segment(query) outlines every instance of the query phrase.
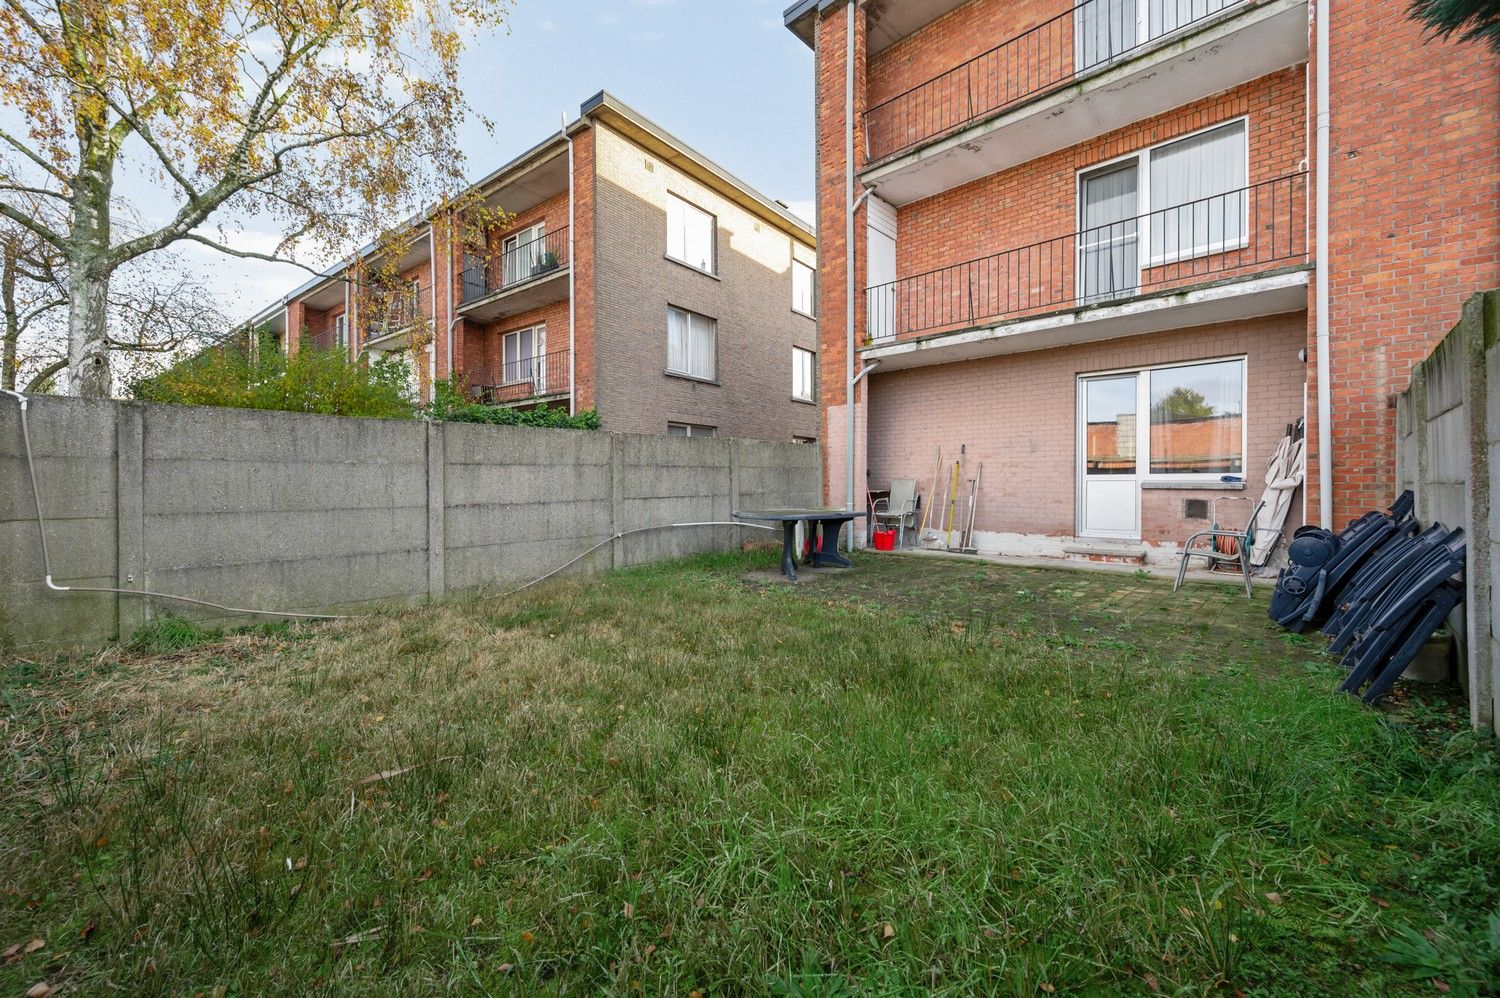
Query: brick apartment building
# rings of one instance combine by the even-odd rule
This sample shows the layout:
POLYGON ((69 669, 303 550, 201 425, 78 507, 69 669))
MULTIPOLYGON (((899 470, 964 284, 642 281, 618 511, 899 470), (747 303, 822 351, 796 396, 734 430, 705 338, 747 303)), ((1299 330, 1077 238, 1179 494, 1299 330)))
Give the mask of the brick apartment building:
POLYGON ((476 399, 505 406, 565 406, 571 411, 598 410, 605 430, 813 441, 818 434, 814 235, 804 222, 605 92, 583 103, 578 119, 478 182, 471 194, 506 217, 475 246, 459 224, 424 221, 393 267, 373 247, 299 288, 250 320, 292 352, 311 343, 361 353, 400 352, 408 358, 423 396, 434 382, 454 376, 476 399), (366 275, 377 269, 400 275, 375 291, 366 275))
MULTIPOLYGON (((785 12, 785 24, 814 50, 825 486, 832 503, 912 477, 928 502, 947 486, 932 480, 936 452, 984 468, 975 521, 979 548, 1016 554, 1150 554, 1183 541, 1221 497, 1259 497, 1266 460, 1290 423, 1307 418, 1308 483, 1288 522, 1344 520, 1390 500, 1394 488, 1393 399, 1475 290, 1500 286, 1500 61, 1482 44, 1427 42, 1402 3, 1343 0, 1320 11, 1306 0, 1046 0, 799 0, 785 12), (1327 229, 1317 226, 1319 96, 1327 109, 1327 229), (849 489, 845 445, 852 379, 854 488, 849 489), (1325 325, 1317 317, 1320 260, 1328 298, 1325 325), (1327 54, 1326 90, 1317 66, 1327 54)), ((1248 503, 1220 503, 1225 519, 1242 522, 1248 503)))

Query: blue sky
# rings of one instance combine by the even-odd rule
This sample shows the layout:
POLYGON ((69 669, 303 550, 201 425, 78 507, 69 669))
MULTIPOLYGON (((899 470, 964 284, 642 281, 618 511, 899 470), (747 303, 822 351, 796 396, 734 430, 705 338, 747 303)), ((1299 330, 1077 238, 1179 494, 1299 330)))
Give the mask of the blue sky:
MULTIPOLYGON (((792 203, 800 214, 810 215, 813 190, 812 53, 781 24, 782 0, 516 0, 507 31, 473 41, 463 60, 463 81, 471 104, 495 124, 492 135, 471 124, 460 137, 470 176, 479 177, 558 129, 562 115, 576 117, 580 103, 603 88, 768 195, 792 203)), ((240 320, 304 280, 307 274, 294 268, 190 252, 194 262, 231 320, 240 320)), ((242 220, 244 245, 270 241, 253 218, 242 220)))

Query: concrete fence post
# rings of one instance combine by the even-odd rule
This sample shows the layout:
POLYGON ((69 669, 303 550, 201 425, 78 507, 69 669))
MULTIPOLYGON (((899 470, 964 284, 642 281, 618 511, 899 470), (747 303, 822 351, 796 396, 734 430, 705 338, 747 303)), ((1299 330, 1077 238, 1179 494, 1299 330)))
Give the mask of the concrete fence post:
MULTIPOLYGON (((610 532, 615 535, 625 529, 624 496, 624 439, 622 435, 611 433, 610 438, 610 532)), ((623 539, 616 538, 611 545, 611 569, 617 569, 625 566, 625 549, 623 539)))
POLYGON ((446 484, 445 475, 446 461, 444 424, 429 421, 426 426, 427 520, 427 546, 428 596, 433 599, 441 598, 446 593, 445 564, 446 542, 445 512, 446 506, 446 484))
MULTIPOLYGON (((731 439, 729 443, 729 483, 726 509, 723 519, 727 521, 733 519, 733 514, 741 507, 740 497, 741 493, 739 469, 742 441, 731 439)), ((727 546, 732 550, 736 549, 743 531, 733 527, 723 528, 728 537, 727 546)))
POLYGON ((1464 400, 1469 450, 1467 521, 1465 525, 1468 554, 1465 575, 1466 595, 1465 619, 1467 632, 1466 653, 1469 677, 1471 720, 1475 727, 1490 728, 1495 723, 1491 635, 1492 566, 1490 556, 1491 475, 1488 434, 1488 398, 1486 360, 1487 328, 1487 295, 1474 295, 1465 304, 1460 328, 1464 365, 1464 400))
MULTIPOLYGON (((115 500, 116 514, 116 587, 123 590, 148 588, 144 527, 145 505, 144 456, 145 419, 143 407, 137 404, 122 404, 115 408, 116 450, 115 500)), ((116 595, 116 638, 125 640, 148 621, 148 608, 144 598, 116 595)))
POLYGON ((1412 411, 1412 431, 1415 438, 1412 447, 1416 461, 1413 479, 1416 517, 1421 522, 1429 522, 1426 483, 1430 481, 1430 461, 1427 426, 1428 422, 1426 380, 1426 367, 1424 362, 1413 369, 1409 391, 1410 404, 1412 411))

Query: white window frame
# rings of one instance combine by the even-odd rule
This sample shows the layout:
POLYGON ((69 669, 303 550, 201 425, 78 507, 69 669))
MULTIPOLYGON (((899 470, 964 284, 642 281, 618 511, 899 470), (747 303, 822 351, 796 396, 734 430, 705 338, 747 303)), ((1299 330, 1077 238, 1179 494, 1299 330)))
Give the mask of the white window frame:
MULTIPOLYGON (((546 330, 545 324, 537 324, 532 326, 507 331, 501 335, 500 368, 500 384, 508 386, 529 383, 545 383, 544 365, 546 330), (519 345, 519 336, 531 332, 532 362, 531 370, 526 377, 510 378, 506 376, 506 343, 515 336, 519 345)), ((521 358, 518 345, 516 363, 520 363, 521 358)))
POLYGON ((339 347, 347 347, 348 343, 348 314, 347 310, 334 317, 334 337, 335 345, 339 347))
MULTIPOLYGON (((512 256, 524 245, 529 245, 539 240, 544 240, 546 232, 545 219, 520 229, 504 237, 501 244, 501 287, 505 288, 517 285, 531 279, 531 266, 521 269, 519 256, 512 256), (516 260, 515 267, 516 275, 513 280, 507 280, 508 275, 507 270, 512 259, 516 260)), ((534 252, 534 257, 541 254, 534 252)))
POLYGON ((667 421, 667 435, 682 438, 712 438, 717 436, 717 427, 704 424, 697 424, 673 421, 667 421), (673 429, 682 429, 682 433, 673 433, 673 429))
POLYGON ((794 257, 792 261, 792 310, 801 315, 811 318, 815 318, 816 302, 816 268, 794 257), (806 281, 807 299, 808 308, 804 309, 799 306, 798 283, 798 275, 805 271, 807 275, 806 281))
POLYGON ((667 354, 665 371, 670 375, 705 382, 716 382, 718 378, 717 359, 717 320, 713 317, 674 305, 669 305, 667 319, 667 354), (710 326, 712 345, 712 355, 707 376, 691 370, 680 370, 672 367, 671 348, 671 328, 673 311, 688 317, 689 329, 688 343, 689 353, 689 368, 693 367, 691 321, 693 317, 707 321, 710 326))
MULTIPOLYGON (((1219 10, 1204 14, 1202 17, 1190 19, 1155 35, 1151 34, 1150 11, 1152 0, 1137 0, 1129 5, 1134 7, 1134 40, 1120 51, 1105 59, 1094 62, 1079 72, 1084 75, 1105 69, 1134 54, 1138 49, 1174 36, 1187 29, 1196 28, 1206 21, 1239 4, 1243 0, 1223 0, 1219 10)), ((1075 66, 1079 63, 1082 32, 1082 17, 1075 9, 1074 16, 1075 21, 1073 57, 1075 66)), ((1108 0, 1099 0, 1102 4, 1108 0)))
MULTIPOLYGON (((1136 236, 1139 273, 1180 262, 1245 249, 1249 244, 1249 204, 1253 187, 1250 165, 1251 132, 1249 115, 1238 115, 1120 156, 1088 165, 1075 171, 1075 281, 1078 285, 1077 298, 1083 298, 1082 244, 1084 199, 1083 188, 1085 179, 1097 173, 1134 161, 1136 166, 1137 188, 1136 236), (1155 210, 1150 204, 1151 156, 1154 151, 1213 131, 1242 125, 1244 138, 1243 149, 1247 192, 1241 200, 1240 239, 1180 250, 1176 253, 1157 255, 1151 243, 1151 216, 1155 210)), ((1141 294, 1145 282, 1138 280, 1133 294, 1141 294)))
MULTIPOLYGON (((700 272, 717 276, 717 215, 706 210, 686 198, 669 191, 666 195, 668 199, 666 245, 665 255, 667 259, 700 272), (684 223, 694 212, 707 219, 709 228, 708 237, 708 256, 707 267, 702 266, 672 252, 673 237, 672 228, 672 210, 671 206, 674 202, 682 206, 684 223)), ((683 235, 683 246, 685 252, 687 244, 687 231, 684 226, 683 235)))
POLYGON ((1248 482, 1248 443, 1250 415, 1248 354, 1222 356, 1082 373, 1077 375, 1075 383, 1076 432, 1075 437, 1078 489, 1082 488, 1084 462, 1081 457, 1087 452, 1087 418, 1082 406, 1084 382, 1097 379, 1135 375, 1137 380, 1136 480, 1143 485, 1150 483, 1221 483, 1224 472, 1168 473, 1151 471, 1151 426, 1150 373, 1157 371, 1182 369, 1238 361, 1241 365, 1241 398, 1242 402, 1240 447, 1242 466, 1239 476, 1248 482))
POLYGON ((810 402, 817 402, 817 352, 805 348, 794 346, 792 350, 792 398, 797 401, 810 402), (807 372, 807 394, 798 394, 799 370, 805 362, 807 372))

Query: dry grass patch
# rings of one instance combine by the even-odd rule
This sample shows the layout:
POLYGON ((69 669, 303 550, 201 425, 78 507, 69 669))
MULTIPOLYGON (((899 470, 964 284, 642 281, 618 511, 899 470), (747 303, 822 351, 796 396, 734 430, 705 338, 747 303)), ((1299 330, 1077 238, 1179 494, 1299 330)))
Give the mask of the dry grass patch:
MULTIPOLYGON (((1485 914, 1497 901, 1500 812, 1492 740, 1389 722, 1332 693, 1332 668, 1308 645, 1271 639, 1234 660, 1189 669, 1172 619, 1128 631, 1061 627, 1080 583, 962 565, 923 569, 916 599, 895 600, 900 558, 796 590, 743 582, 771 554, 702 559, 557 584, 509 601, 479 597, 302 629, 273 629, 159 653, 121 648, 93 658, 7 666, 0 865, 0 944, 46 942, 0 967, 0 989, 21 990, 40 979, 88 993, 114 987, 141 994, 228 991, 873 992, 1199 991, 1229 985, 1249 993, 1480 987, 1492 969, 1485 914), (1019 620, 1016 592, 1035 613, 1019 620)), ((1239 604, 1237 628, 1264 611, 1239 604)))

